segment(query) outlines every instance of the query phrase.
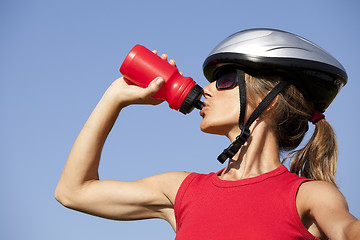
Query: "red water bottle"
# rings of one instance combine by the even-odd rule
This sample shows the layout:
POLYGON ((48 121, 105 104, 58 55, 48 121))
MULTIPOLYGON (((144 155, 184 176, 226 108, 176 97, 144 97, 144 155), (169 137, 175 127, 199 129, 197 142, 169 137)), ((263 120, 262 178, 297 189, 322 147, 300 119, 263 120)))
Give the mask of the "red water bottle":
POLYGON ((201 109, 204 105, 200 100, 202 93, 202 88, 190 77, 183 77, 175 66, 170 65, 167 61, 165 61, 148 49, 140 45, 135 45, 125 59, 120 68, 120 71, 126 80, 136 85, 144 88, 148 86, 151 81, 157 77, 161 77, 164 79, 164 83, 160 90, 152 97, 166 100, 171 108, 175 110, 178 110, 184 114, 190 113, 195 107, 201 109))

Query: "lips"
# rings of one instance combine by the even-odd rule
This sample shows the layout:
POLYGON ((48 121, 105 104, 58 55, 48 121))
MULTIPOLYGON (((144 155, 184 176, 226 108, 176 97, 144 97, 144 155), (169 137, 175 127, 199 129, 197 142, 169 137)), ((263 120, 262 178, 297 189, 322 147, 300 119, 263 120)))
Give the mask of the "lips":
POLYGON ((204 106, 200 112, 200 116, 204 118, 205 115, 204 111, 205 107, 204 106))
POLYGON ((205 99, 204 104, 205 105, 200 112, 200 116, 204 118, 205 116, 205 112, 208 107, 209 107, 205 101, 206 101, 205 99))

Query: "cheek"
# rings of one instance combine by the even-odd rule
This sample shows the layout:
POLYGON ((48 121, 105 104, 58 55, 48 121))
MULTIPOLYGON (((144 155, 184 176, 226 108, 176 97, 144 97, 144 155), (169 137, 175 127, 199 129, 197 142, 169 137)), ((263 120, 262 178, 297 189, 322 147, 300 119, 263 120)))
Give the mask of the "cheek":
POLYGON ((230 125, 235 124, 237 125, 240 111, 240 107, 239 103, 235 103, 234 101, 230 102, 223 103, 221 107, 220 105, 219 107, 218 114, 217 112, 216 116, 219 122, 221 122, 226 125, 230 125))

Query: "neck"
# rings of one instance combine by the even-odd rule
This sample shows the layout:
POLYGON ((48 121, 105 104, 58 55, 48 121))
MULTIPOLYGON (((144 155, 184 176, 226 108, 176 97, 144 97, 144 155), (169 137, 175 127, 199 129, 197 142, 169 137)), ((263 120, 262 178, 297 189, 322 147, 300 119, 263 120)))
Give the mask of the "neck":
MULTIPOLYGON (((241 148, 237 154, 231 159, 229 161, 227 166, 221 175, 220 179, 227 180, 238 180, 258 176, 262 174, 273 170, 281 165, 278 148, 277 139, 266 123, 262 121, 256 121, 249 130, 251 130, 251 134, 248 140, 241 148)), ((233 133, 228 136, 231 141, 234 141, 239 132, 233 133)))

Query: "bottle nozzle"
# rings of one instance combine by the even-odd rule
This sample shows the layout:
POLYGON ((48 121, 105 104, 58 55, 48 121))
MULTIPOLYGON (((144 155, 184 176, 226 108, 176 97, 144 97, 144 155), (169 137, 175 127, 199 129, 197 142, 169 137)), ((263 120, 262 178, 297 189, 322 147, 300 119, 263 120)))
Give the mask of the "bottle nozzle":
POLYGON ((195 105, 195 109, 196 108, 200 110, 205 106, 203 102, 199 100, 195 103, 194 107, 195 105))

